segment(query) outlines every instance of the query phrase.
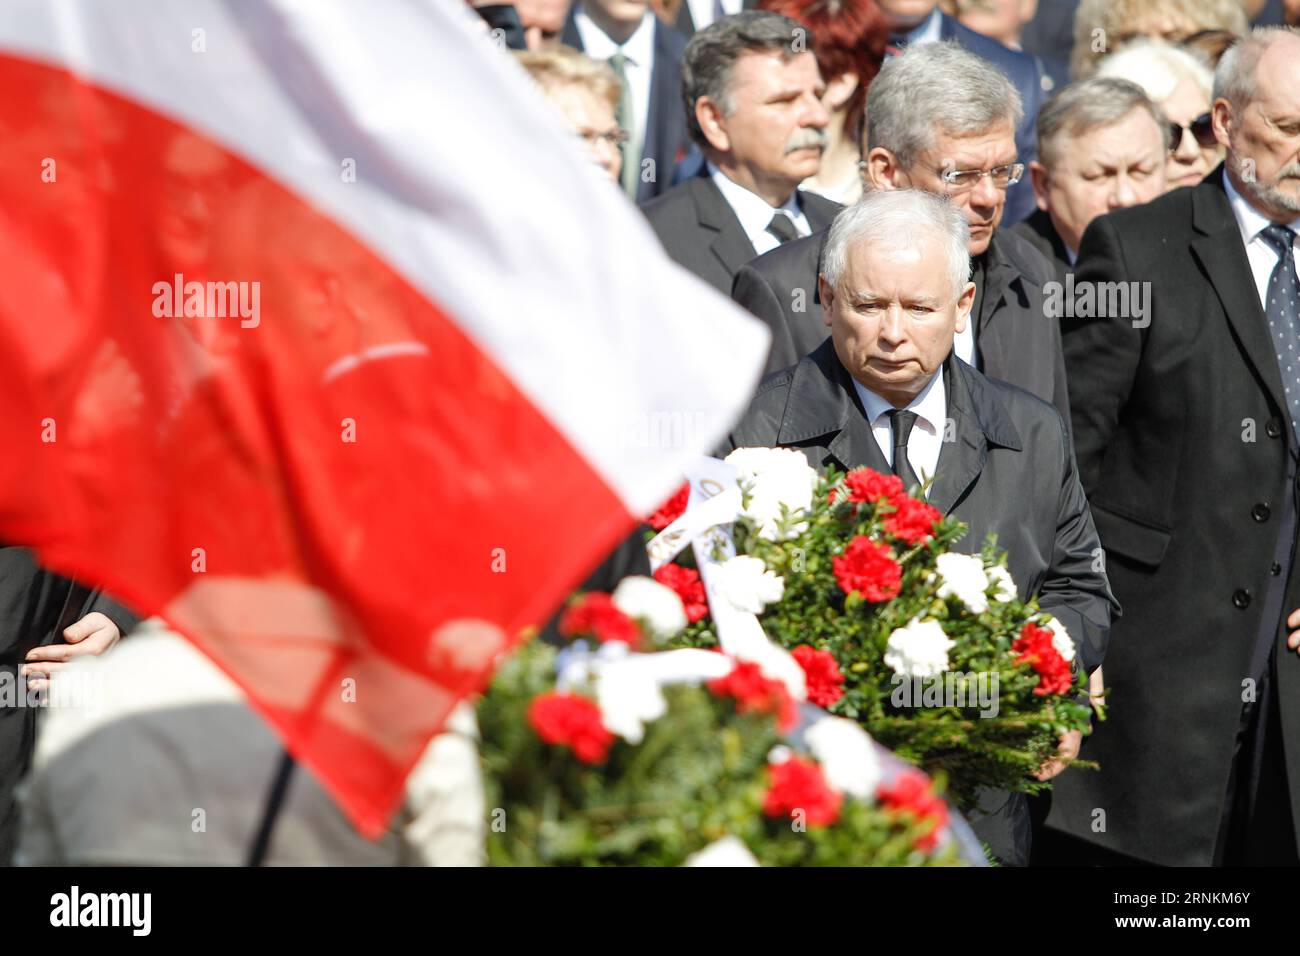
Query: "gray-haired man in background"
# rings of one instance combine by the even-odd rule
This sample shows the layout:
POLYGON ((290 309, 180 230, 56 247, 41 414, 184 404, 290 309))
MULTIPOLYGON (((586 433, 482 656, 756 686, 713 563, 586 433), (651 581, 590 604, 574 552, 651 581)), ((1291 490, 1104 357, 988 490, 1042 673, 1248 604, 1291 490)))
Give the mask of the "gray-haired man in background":
POLYGON ((1067 86, 1045 103, 1037 119, 1038 159, 1029 165, 1038 211, 1011 229, 1032 243, 1064 273, 1072 272, 1084 231, 1094 218, 1107 212, 1147 202, 1166 192, 1165 162, 1171 140, 1171 126, 1161 111, 1135 83, 1115 78, 1097 77, 1067 86))

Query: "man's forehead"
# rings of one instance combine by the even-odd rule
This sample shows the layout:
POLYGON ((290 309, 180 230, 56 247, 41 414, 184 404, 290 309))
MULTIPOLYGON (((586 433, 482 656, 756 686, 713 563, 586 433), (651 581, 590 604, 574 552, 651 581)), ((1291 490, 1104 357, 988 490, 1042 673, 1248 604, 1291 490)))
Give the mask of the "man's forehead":
POLYGON ((918 282, 924 284, 924 277, 932 274, 942 282, 943 255, 936 241, 928 235, 920 235, 907 242, 896 242, 865 237, 852 242, 846 250, 845 274, 847 290, 851 293, 869 292, 881 293, 890 291, 901 282, 917 293, 929 291, 918 286, 918 282), (931 265, 921 277, 915 274, 916 267, 931 265))
POLYGON ((1280 114, 1287 114, 1292 118, 1300 117, 1300 40, 1277 41, 1264 55, 1257 66, 1254 103, 1266 117, 1275 118, 1280 114))
POLYGON ((778 86, 820 81, 820 75, 815 58, 811 52, 805 51, 796 54, 775 50, 750 50, 741 53, 735 62, 732 73, 733 81, 738 84, 759 84, 778 86))
POLYGON ((1009 120, 1003 120, 975 133, 955 134, 941 128, 935 130, 931 151, 931 155, 958 160, 966 156, 980 160, 991 153, 1000 159, 1013 162, 1016 154, 1015 131, 1009 120))

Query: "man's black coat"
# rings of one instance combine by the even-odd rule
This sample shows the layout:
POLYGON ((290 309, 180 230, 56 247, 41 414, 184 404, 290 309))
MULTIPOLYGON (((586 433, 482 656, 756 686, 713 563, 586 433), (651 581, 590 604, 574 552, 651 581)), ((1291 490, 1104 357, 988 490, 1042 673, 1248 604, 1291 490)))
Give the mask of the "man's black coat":
MULTIPOLYGON (((744 265, 755 257, 755 250, 734 212, 705 170, 643 206, 643 211, 670 258, 725 294, 730 293, 735 275, 744 265)), ((801 207, 814 234, 830 225, 841 206, 816 194, 801 190, 799 194, 801 207)))
MULTIPOLYGON (((1110 581, 1126 615, 1115 627, 1105 667, 1109 714, 1084 744, 1083 757, 1100 762, 1100 771, 1065 771, 1054 791, 1050 825, 1111 850, 1168 866, 1211 864, 1248 680, 1253 683, 1260 648, 1273 644, 1293 820, 1300 814, 1300 657, 1285 648, 1281 619, 1263 614, 1267 595, 1283 590, 1295 534, 1279 542, 1281 522, 1296 494, 1287 459, 1297 453, 1273 344, 1237 225, 1222 183, 1222 166, 1196 187, 1176 190, 1145 205, 1101 216, 1090 225, 1081 244, 1077 282, 1149 282, 1150 321, 1109 318, 1068 319, 1064 334, 1077 459, 1107 558, 1110 581)), ((1283 595, 1282 615, 1300 605, 1294 578, 1283 595)), ((1277 832, 1277 840, 1295 840, 1296 833, 1277 832)))
MULTIPOLYGON (((653 176, 639 175, 636 202, 644 202, 664 193, 671 187, 673 166, 684 156, 689 144, 689 136, 682 102, 681 85, 682 60, 686 39, 656 18, 654 25, 653 61, 651 71, 649 106, 640 161, 653 160, 653 176)), ((574 11, 570 10, 561 37, 563 44, 583 52, 582 40, 574 20, 574 11)))
MULTIPOLYGON (((1098 561, 1100 547, 1063 421, 1053 407, 1018 388, 991 380, 950 354, 943 369, 953 439, 944 443, 928 503, 968 524, 971 529, 954 550, 976 553, 991 533, 1008 555, 1008 567, 1022 599, 1037 594, 1040 606, 1058 618, 1076 641, 1078 664, 1089 672, 1103 661, 1111 619, 1118 610, 1098 561)), ((814 467, 891 469, 874 438, 851 379, 828 339, 794 367, 767 377, 730 440, 730 447, 788 447, 800 449, 814 467)), ((1028 860, 1029 822, 1024 796, 990 792, 981 806, 990 815, 971 824, 1003 862, 1023 865, 1028 860)))
POLYGON ((124 635, 138 623, 137 617, 102 593, 80 588, 71 591, 73 583, 40 567, 26 548, 0 546, 0 866, 9 862, 16 838, 18 811, 12 795, 15 786, 27 767, 34 739, 36 710, 26 705, 26 690, 17 672, 30 648, 63 641, 58 626, 62 618, 65 625, 95 610, 103 613, 115 622, 124 635))

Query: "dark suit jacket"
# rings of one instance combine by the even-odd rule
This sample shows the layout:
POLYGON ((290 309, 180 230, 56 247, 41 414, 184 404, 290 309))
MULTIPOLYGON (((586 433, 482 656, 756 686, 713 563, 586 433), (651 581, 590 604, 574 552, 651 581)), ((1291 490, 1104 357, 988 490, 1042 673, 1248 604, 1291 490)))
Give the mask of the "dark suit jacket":
MULTIPOLYGON (((954 423, 954 441, 944 444, 928 502, 970 525, 970 531, 953 549, 976 553, 990 533, 996 535, 1022 599, 1037 594, 1041 606, 1060 619, 1076 642, 1079 666, 1091 672, 1103 660, 1112 616, 1119 613, 1103 572, 1097 569, 1098 537, 1076 470, 1075 461, 1063 421, 1052 406, 1015 387, 991 380, 950 354, 944 369, 949 415, 954 423)), ((832 464, 841 469, 868 466, 883 472, 891 471, 873 436, 850 376, 840 363, 829 338, 795 366, 767 377, 730 440, 731 446, 796 447, 819 469, 832 464)), ((1005 794, 981 805, 992 816, 971 822, 1003 862, 1024 863, 1028 857, 1028 814, 1022 797, 1005 794)))
MULTIPOLYGON (((1281 519, 1294 495, 1287 458, 1296 452, 1275 352, 1237 225, 1221 182, 1222 166, 1200 184, 1095 219, 1083 238, 1076 282, 1150 282, 1152 308, 1146 328, 1116 319, 1073 320, 1064 328, 1077 459, 1106 553, 1109 577, 1126 614, 1115 630, 1105 669, 1110 714, 1085 743, 1083 756, 1100 762, 1100 772, 1065 771, 1055 788, 1049 824, 1117 852, 1168 865, 1208 865, 1212 860, 1243 703, 1243 688, 1260 636, 1272 632, 1293 816, 1300 823, 1300 657, 1285 648, 1282 622, 1263 619, 1264 596, 1280 583, 1273 569, 1281 519), (1095 807, 1107 810, 1106 831, 1093 832, 1095 807)), ((1300 606, 1294 576, 1282 612, 1300 606)))
MULTIPOLYGON (((976 342, 983 373, 1010 382, 1055 405, 1065 421, 1069 422, 1069 404, 1058 321, 1045 317, 1044 286, 1057 278, 1052 266, 1022 238, 999 228, 990 242, 983 294, 991 308, 982 308, 976 327, 976 342)), ((772 331, 772 349, 768 363, 769 372, 792 364, 813 350, 827 335, 816 284, 825 232, 791 242, 750 262, 738 272, 731 291, 733 299, 764 321, 772 331)))
MULTIPOLYGON (((654 160, 653 177, 643 172, 640 178, 636 201, 644 202, 666 192, 671 187, 673 166, 684 156, 689 144, 689 136, 683 111, 681 88, 681 62, 686 43, 685 38, 656 18, 654 26, 654 57, 651 72, 649 106, 641 158, 654 160)), ((562 33, 562 43, 580 51, 584 50, 571 8, 562 33)))
POLYGON ((15 785, 26 770, 34 742, 36 711, 30 706, 12 706, 16 698, 8 698, 8 694, 26 694, 16 673, 32 647, 63 642, 60 623, 64 626, 95 610, 103 613, 116 623, 124 636, 140 619, 103 593, 79 586, 70 592, 73 583, 40 567, 26 548, 0 546, 0 679, 6 683, 0 708, 0 866, 7 865, 17 839, 18 809, 12 797, 15 785))
POLYGON ((1036 210, 1028 218, 1012 226, 1010 231, 1030 243, 1056 269, 1059 279, 1063 281, 1066 274, 1074 271, 1065 244, 1054 226, 1048 213, 1042 210, 1036 210))
MULTIPOLYGON (((1015 86, 1022 100, 1023 116, 1015 137, 1019 161, 1026 164, 1036 158, 1036 116, 1045 96, 1042 81, 1041 65, 1034 56, 1005 46, 997 41, 971 30, 946 14, 941 14, 940 39, 952 41, 997 66, 1015 86)), ((1021 182, 1009 189, 1003 220, 1003 225, 1011 225, 1028 216, 1036 207, 1027 172, 1021 182)))
MULTIPOLYGON (((699 175, 675 187, 663 196, 644 205, 643 211, 670 257, 724 294, 730 293, 736 272, 755 256, 754 248, 734 212, 705 170, 699 175)), ((816 194, 800 190, 799 195, 803 211, 814 233, 828 227, 841 206, 816 194)))

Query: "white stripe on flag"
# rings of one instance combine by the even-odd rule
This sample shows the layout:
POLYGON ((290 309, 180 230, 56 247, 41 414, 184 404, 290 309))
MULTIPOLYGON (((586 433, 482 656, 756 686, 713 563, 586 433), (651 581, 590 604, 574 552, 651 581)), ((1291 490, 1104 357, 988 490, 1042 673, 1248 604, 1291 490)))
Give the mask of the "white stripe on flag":
POLYGON ((633 513, 648 513, 678 483, 683 463, 716 445, 746 406, 766 352, 766 328, 668 260, 641 216, 614 187, 600 181, 571 136, 516 64, 473 25, 460 0, 371 0, 363 5, 342 0, 198 0, 162 4, 145 0, 8 0, 0 26, 0 49, 67 67, 209 135, 323 210, 364 240, 463 328, 504 370, 597 470, 633 513), (345 160, 355 160, 356 182, 346 182, 341 173, 345 160), (106 28, 110 19, 131 21, 132 32, 106 28))

